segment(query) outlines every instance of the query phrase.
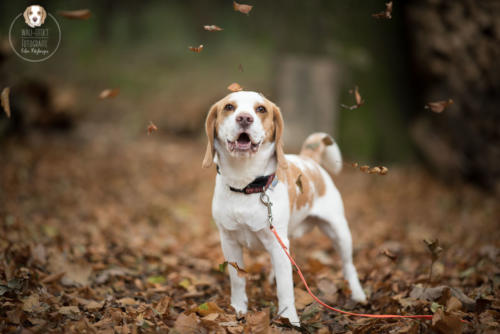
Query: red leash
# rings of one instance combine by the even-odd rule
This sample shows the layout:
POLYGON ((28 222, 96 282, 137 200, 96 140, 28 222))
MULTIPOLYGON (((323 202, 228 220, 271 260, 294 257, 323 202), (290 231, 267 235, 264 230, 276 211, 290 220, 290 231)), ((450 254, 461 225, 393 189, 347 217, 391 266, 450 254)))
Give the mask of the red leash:
MULTIPOLYGON (((271 224, 270 228, 273 233, 276 237, 281 246, 289 259, 296 269, 301 279, 305 286, 307 291, 311 296, 314 300, 324 307, 331 310, 344 314, 354 316, 364 317, 371 318, 404 318, 421 319, 432 320, 433 316, 431 315, 379 315, 367 314, 355 313, 341 310, 328 305, 322 301, 317 297, 314 294, 310 289, 299 267, 294 260, 287 250, 287 248, 284 244, 273 226, 271 224)), ((466 321, 461 319, 462 322, 469 323, 466 321)))

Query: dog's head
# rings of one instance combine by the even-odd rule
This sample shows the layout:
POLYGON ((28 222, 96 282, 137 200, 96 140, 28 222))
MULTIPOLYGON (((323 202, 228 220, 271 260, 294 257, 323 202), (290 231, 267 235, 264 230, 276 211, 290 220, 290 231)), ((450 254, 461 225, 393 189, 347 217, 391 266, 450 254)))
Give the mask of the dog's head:
POLYGON ((205 124, 208 143, 202 167, 210 167, 213 163, 215 151, 215 141, 218 141, 219 147, 234 157, 250 157, 256 154, 263 145, 275 143, 276 155, 279 167, 286 168, 287 164, 284 156, 282 140, 283 128, 283 119, 279 108, 259 93, 248 91, 233 92, 216 103, 210 108, 205 124))
POLYGON ((37 27, 41 26, 44 22, 46 18, 47 14, 45 10, 42 6, 36 5, 31 5, 26 8, 23 15, 25 19, 26 24, 33 28, 33 27, 37 27))

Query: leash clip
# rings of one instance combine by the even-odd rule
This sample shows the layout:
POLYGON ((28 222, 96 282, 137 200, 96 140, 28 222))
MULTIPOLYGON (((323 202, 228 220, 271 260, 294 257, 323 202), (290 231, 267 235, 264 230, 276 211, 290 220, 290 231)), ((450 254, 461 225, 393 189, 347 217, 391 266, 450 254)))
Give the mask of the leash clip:
POLYGON ((267 207, 268 215, 268 224, 269 222, 271 229, 272 227, 273 218, 272 213, 272 203, 270 199, 268 193, 267 195, 266 191, 262 191, 264 192, 261 192, 260 197, 261 202, 267 207))

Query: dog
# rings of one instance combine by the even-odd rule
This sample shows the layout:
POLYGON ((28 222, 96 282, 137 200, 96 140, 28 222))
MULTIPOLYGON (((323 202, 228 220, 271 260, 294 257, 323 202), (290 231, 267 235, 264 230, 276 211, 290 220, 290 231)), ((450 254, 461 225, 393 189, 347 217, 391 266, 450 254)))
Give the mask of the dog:
MULTIPOLYGON (((328 173, 320 164, 334 174, 340 172, 342 165, 340 150, 332 138, 326 133, 314 133, 307 138, 299 155, 285 155, 282 142, 284 122, 279 108, 261 94, 250 91, 232 92, 209 108, 205 126, 208 142, 202 166, 206 169, 216 163, 217 173, 212 204, 212 215, 220 233, 222 251, 227 262, 234 262, 243 269, 242 248, 263 249, 269 252, 272 264, 271 279, 276 280, 278 303, 278 314, 288 319, 293 324, 299 326, 300 322, 295 308, 292 265, 270 229, 267 210, 260 198, 260 192, 265 191, 272 203, 273 225, 286 247, 289 247, 289 238, 298 237, 317 226, 331 239, 342 260, 344 274, 352 292, 351 298, 358 302, 365 302, 366 298, 352 260, 352 240, 340 195, 328 173)), ((231 292, 231 305, 239 316, 246 313, 248 301, 245 289, 245 278, 239 276, 236 269, 229 265, 231 292)))
POLYGON ((39 27, 44 24, 47 14, 45 10, 42 6, 36 5, 32 5, 27 7, 23 14, 26 24, 32 28, 39 27))

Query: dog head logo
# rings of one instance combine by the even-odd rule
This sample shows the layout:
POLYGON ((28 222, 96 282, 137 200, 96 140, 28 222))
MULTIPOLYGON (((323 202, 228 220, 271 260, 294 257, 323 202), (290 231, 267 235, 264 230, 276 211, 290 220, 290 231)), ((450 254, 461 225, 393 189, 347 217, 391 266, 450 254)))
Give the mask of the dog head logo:
POLYGON ((36 5, 32 5, 27 7, 23 14, 26 24, 32 28, 39 27, 44 24, 47 14, 45 10, 42 6, 36 5))

